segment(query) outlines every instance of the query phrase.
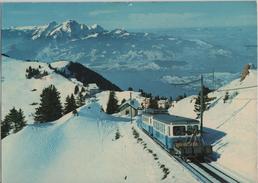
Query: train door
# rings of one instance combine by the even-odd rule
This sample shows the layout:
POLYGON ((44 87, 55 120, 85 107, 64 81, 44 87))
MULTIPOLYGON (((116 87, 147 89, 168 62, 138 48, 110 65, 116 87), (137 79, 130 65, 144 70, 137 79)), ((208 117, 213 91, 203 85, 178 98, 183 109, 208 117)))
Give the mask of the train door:
POLYGON ((149 121, 150 127, 149 125, 150 129, 150 133, 152 137, 153 135, 153 122, 151 117, 150 116, 149 121))

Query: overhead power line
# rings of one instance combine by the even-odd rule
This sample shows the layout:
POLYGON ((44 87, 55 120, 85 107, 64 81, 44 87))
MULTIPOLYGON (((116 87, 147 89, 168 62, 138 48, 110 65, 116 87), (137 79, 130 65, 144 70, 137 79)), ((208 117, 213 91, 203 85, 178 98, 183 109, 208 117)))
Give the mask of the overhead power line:
POLYGON ((220 89, 214 90, 218 92, 224 91, 228 91, 237 90, 245 89, 258 87, 258 85, 253 85, 255 86, 240 87, 236 88, 224 89, 220 89))
MULTIPOLYGON (((253 88, 258 87, 258 85, 255 85, 251 86, 241 87, 226 89, 214 89, 214 91, 220 92, 224 91, 228 91, 239 90, 253 88)), ((199 79, 195 80, 183 83, 170 83, 168 84, 173 85, 180 86, 189 85, 193 83, 200 82, 201 80, 202 79, 199 79)))

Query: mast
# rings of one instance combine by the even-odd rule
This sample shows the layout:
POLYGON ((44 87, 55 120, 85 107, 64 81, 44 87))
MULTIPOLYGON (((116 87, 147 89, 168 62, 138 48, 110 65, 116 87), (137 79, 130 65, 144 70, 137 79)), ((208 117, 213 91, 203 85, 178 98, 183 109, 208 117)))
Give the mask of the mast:
POLYGON ((131 125, 132 123, 132 92, 130 92, 130 111, 131 121, 131 125))
POLYGON ((203 110, 204 106, 204 102, 203 89, 203 75, 201 75, 201 91, 200 106, 200 118, 201 124, 200 129, 201 127, 200 132, 202 137, 203 131, 203 114, 204 108, 203 110))

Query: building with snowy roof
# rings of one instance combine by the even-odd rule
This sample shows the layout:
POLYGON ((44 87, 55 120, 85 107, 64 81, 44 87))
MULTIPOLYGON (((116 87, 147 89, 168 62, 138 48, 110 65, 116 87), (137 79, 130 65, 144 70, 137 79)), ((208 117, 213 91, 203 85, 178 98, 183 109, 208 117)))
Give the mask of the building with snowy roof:
POLYGON ((121 104, 119 108, 119 113, 122 115, 131 115, 131 113, 133 117, 134 116, 138 115, 138 113, 141 108, 141 106, 139 102, 135 99, 131 100, 128 100, 121 104))
POLYGON ((96 83, 89 83, 87 86, 87 91, 89 92, 90 96, 92 96, 100 92, 100 90, 96 83))

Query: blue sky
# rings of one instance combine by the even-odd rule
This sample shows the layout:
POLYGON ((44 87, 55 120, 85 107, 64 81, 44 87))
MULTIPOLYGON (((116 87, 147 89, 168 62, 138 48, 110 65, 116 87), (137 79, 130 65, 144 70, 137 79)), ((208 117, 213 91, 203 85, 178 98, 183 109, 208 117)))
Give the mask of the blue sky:
POLYGON ((201 27, 243 26, 256 26, 256 2, 250 2, 154 2, 142 3, 144 2, 124 3, 4 3, 2 8, 3 22, 3 27, 34 25, 46 24, 52 21, 62 22, 69 19, 73 19, 81 23, 90 24, 97 23, 107 29, 119 28, 132 29, 137 29, 170 28, 201 27))

